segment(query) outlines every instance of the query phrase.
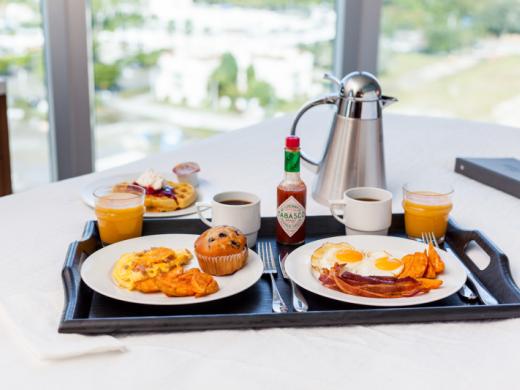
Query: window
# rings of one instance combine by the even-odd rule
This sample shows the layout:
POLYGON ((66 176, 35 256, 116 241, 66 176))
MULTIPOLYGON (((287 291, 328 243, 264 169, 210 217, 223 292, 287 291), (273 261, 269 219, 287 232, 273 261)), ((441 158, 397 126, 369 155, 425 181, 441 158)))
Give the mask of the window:
POLYGON ((411 114, 441 116, 493 122, 520 127, 518 108, 520 101, 520 4, 517 0, 479 1, 446 1, 442 0, 430 1, 386 0, 383 5, 379 60, 379 74, 385 93, 398 97, 400 102, 390 107, 389 111, 411 114))
POLYGON ((388 108, 391 112, 454 117, 520 126, 520 116, 516 112, 520 96, 520 2, 516 0, 477 1, 419 0, 181 0, 173 2, 158 0, 76 0, 73 7, 67 7, 67 0, 44 1, 50 77, 50 99, 46 99, 42 54, 44 41, 38 0, 0 0, 0 75, 8 77, 14 184, 16 191, 49 180, 49 146, 53 153, 57 177, 64 178, 90 171, 92 166, 91 129, 94 136, 96 170, 102 170, 129 162, 153 153, 174 149, 180 144, 249 125, 283 113, 296 111, 305 101, 330 90, 330 84, 322 80, 323 73, 335 67, 338 78, 357 68, 377 72, 385 93, 399 98, 400 102, 388 108), (52 121, 53 145, 49 145, 47 106, 53 110, 52 121), (91 99, 94 103, 95 124, 86 108, 91 99), (95 92, 90 91, 89 69, 94 76, 95 92), (93 17, 83 26, 86 13, 93 17), (92 45, 92 62, 88 65, 92 45), (68 104, 68 110, 59 109, 68 104))
POLYGON ((322 81, 323 72, 331 70, 336 24, 334 1, 308 0, 304 1, 276 0, 185 0, 168 3, 160 0, 93 0, 92 7, 96 120, 95 130, 96 170, 102 170, 141 158, 148 154, 171 149, 183 143, 253 124, 281 113, 294 111, 308 99, 326 91, 330 87, 322 81))
POLYGON ((7 79, 8 115, 10 136, 11 158, 13 187, 16 192, 50 181, 48 106, 44 76, 45 72, 43 56, 43 45, 44 41, 40 8, 40 2, 36 0, 12 1, 0 0, 0 77, 7 79))

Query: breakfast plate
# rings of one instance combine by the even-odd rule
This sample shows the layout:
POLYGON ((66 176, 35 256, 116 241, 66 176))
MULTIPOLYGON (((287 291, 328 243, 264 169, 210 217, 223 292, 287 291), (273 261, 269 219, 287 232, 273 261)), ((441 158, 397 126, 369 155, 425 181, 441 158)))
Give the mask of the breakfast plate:
MULTIPOLYGON (((95 199, 93 193, 99 187, 116 185, 116 184, 124 182, 133 182, 141 174, 136 172, 137 173, 131 173, 109 176, 92 182, 83 187, 81 191, 81 197, 85 204, 92 208, 95 208, 95 199)), ((196 213, 195 201, 191 206, 173 211, 159 212, 145 212, 144 217, 152 218, 161 217, 174 217, 188 215, 196 213)), ((199 186, 196 188, 197 192, 197 197, 196 201, 204 201, 202 193, 209 193, 208 184, 205 180, 199 180, 199 186)), ((174 174, 165 174, 164 177, 167 180, 178 181, 174 174)))
POLYGON ((443 250, 436 249, 445 264, 445 271, 438 276, 443 282, 439 288, 431 290, 425 294, 408 297, 394 298, 374 298, 352 295, 323 286, 318 279, 319 275, 311 268, 311 257, 314 251, 326 243, 347 243, 362 251, 385 251, 398 258, 413 252, 422 252, 427 248, 426 244, 403 238, 386 236, 353 235, 349 236, 340 236, 328 238, 312 242, 295 249, 285 260, 285 268, 288 275, 299 286, 318 295, 340 301, 362 305, 391 307, 396 306, 406 306, 423 304, 433 302, 447 297, 458 291, 464 284, 466 280, 466 274, 459 262, 453 255, 443 250))
MULTIPOLYGON (((213 276, 219 286, 219 290, 212 294, 201 297, 169 297, 161 293, 151 293, 147 294, 136 291, 130 291, 116 285, 112 278, 112 270, 118 259, 125 253, 140 251, 154 247, 186 248, 193 252, 194 243, 199 235, 183 234, 161 234, 141 237, 122 241, 103 248, 95 252, 84 261, 81 268, 81 276, 84 282, 93 290, 108 297, 123 301, 142 304, 157 305, 182 305, 202 303, 222 299, 239 293, 256 283, 263 273, 263 264, 259 256, 250 249, 246 265, 234 274, 227 276, 213 276)), ((185 267, 186 270, 199 266, 195 255, 185 267)))

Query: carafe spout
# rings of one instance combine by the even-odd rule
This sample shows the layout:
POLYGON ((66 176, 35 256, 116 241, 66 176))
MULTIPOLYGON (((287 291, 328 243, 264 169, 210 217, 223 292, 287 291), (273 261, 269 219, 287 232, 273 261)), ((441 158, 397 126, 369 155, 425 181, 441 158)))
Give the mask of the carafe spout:
POLYGON ((381 96, 380 99, 381 104, 382 108, 385 108, 390 105, 396 102, 398 102, 398 99, 393 97, 387 96, 381 96))

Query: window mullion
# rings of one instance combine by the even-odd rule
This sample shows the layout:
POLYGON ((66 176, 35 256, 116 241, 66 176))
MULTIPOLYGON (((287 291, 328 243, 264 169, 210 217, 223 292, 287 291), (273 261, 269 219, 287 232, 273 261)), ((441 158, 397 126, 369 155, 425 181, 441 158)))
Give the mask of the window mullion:
POLYGON ((337 32, 335 45, 334 72, 340 78, 353 71, 359 70, 368 71, 374 74, 377 73, 379 35, 382 0, 336 0, 337 20, 337 32))
POLYGON ((89 12, 88 0, 76 0, 72 2, 67 0, 42 0, 43 21, 45 38, 45 50, 46 68, 49 108, 49 118, 51 153, 53 169, 53 179, 59 180, 91 172, 93 168, 93 148, 91 124, 92 120, 91 113, 92 81, 89 75, 90 47, 90 24, 88 20, 89 12))

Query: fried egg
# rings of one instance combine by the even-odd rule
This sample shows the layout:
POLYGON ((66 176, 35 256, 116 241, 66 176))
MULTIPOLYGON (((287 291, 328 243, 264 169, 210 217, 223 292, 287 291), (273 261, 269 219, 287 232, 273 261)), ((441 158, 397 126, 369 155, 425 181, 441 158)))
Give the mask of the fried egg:
POLYGON ((344 267, 345 270, 364 276, 398 276, 402 271, 404 266, 401 260, 392 256, 391 254, 385 251, 369 251, 363 260, 358 263, 354 264, 350 267, 344 267))
POLYGON ((402 272, 404 265, 400 259, 396 258, 386 251, 363 251, 358 249, 347 243, 344 242, 340 243, 326 243, 314 251, 311 257, 311 264, 314 271, 320 273, 325 269, 331 269, 335 264, 339 264, 343 270, 364 276, 397 276, 402 272))
POLYGON ((112 271, 112 276, 117 285, 130 290, 134 290, 136 282, 156 277, 158 274, 167 272, 176 267, 180 267, 188 263, 193 256, 188 249, 175 250, 164 247, 156 247, 148 250, 123 254, 116 263, 112 271))
POLYGON ((311 263, 312 267, 316 272, 320 272, 324 269, 331 269, 336 263, 350 270, 356 264, 360 262, 365 258, 365 254, 363 252, 356 249, 348 243, 324 243, 322 246, 315 250, 311 256, 311 263))

